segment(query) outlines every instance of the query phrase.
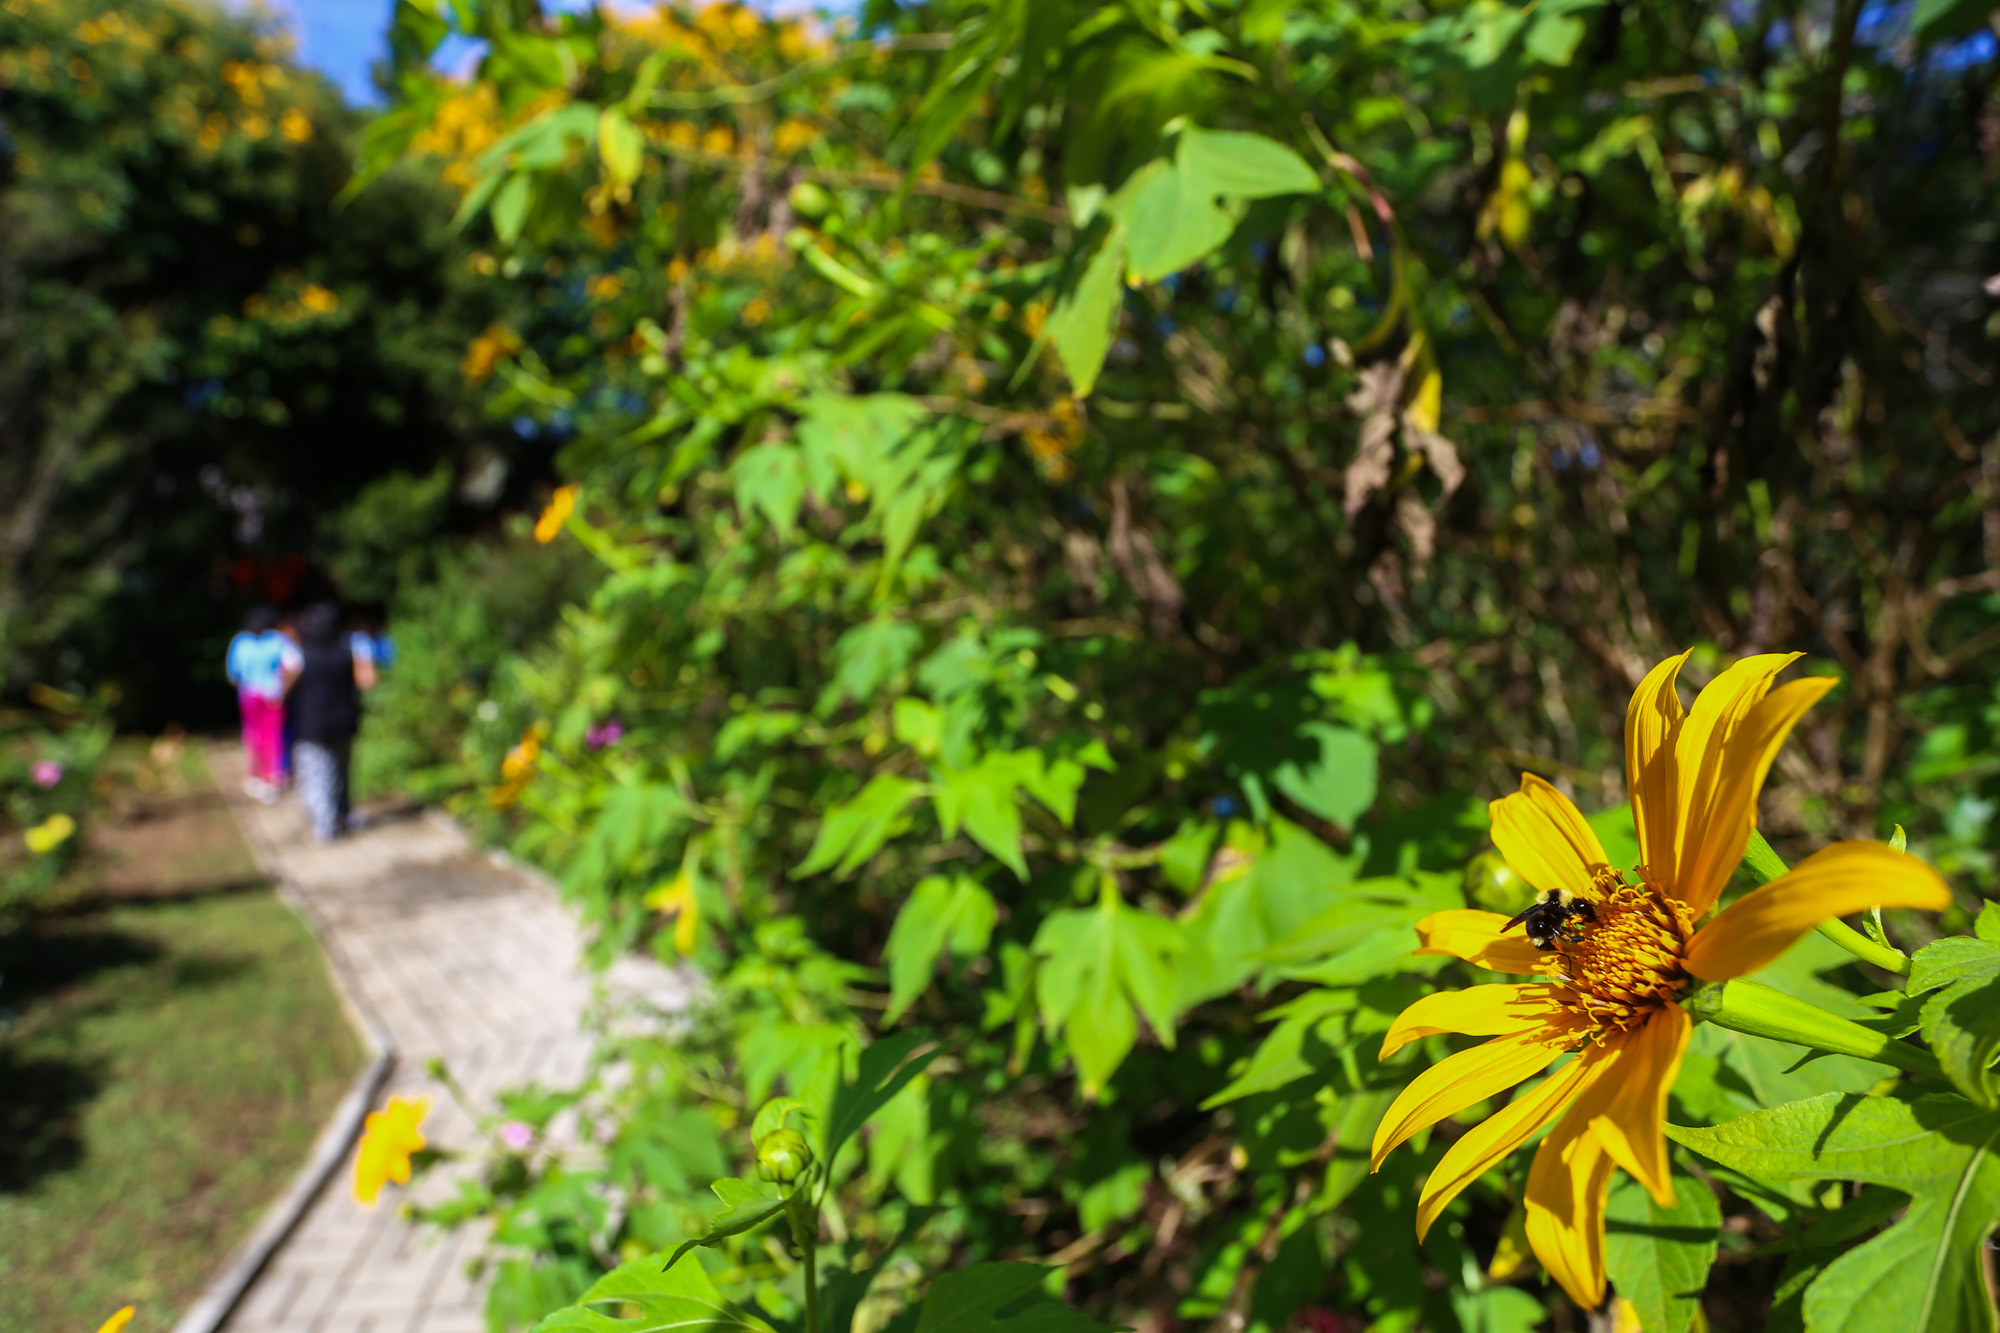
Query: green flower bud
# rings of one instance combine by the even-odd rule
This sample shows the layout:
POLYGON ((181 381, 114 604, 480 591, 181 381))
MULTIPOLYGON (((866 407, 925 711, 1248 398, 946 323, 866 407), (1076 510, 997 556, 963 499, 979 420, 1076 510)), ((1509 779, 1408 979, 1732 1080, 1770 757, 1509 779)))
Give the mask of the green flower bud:
POLYGON ((792 186, 788 196, 792 209, 801 216, 812 219, 824 216, 831 206, 832 200, 823 188, 811 181, 801 181, 792 186))
POLYGON ((1468 901, 1477 908, 1511 916, 1527 907, 1535 898, 1535 890, 1511 868, 1497 851, 1487 851, 1476 856, 1468 863, 1464 877, 1464 890, 1468 901))
POLYGON ((813 1156, 809 1143, 800 1131, 788 1128, 780 1128, 767 1134, 756 1142, 759 1178, 768 1182, 787 1184, 797 1181, 811 1164, 813 1156))

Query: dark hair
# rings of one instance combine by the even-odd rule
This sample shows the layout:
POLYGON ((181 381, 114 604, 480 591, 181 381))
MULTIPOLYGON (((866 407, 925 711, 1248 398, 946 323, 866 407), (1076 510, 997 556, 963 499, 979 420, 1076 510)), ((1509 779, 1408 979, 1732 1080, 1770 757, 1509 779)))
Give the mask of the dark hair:
POLYGON ((296 624, 301 637, 306 641, 323 644, 337 643, 340 629, 340 615, 337 607, 331 602, 321 602, 308 607, 297 618, 296 624))
POLYGON ((259 605, 252 608, 245 617, 244 625, 248 632, 261 634, 273 630, 278 622, 278 612, 270 605, 259 605))

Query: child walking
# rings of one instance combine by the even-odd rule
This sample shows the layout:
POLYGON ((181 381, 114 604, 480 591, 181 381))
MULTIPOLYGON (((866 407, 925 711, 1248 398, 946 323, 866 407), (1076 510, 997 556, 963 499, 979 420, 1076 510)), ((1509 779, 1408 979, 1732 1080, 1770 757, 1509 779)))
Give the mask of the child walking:
POLYGON ((226 661, 227 678, 237 687, 246 762, 245 793, 268 804, 276 800, 284 776, 283 743, 286 692, 299 672, 302 660, 298 649, 276 630, 278 615, 270 606, 258 606, 247 615, 244 628, 231 640, 226 661))

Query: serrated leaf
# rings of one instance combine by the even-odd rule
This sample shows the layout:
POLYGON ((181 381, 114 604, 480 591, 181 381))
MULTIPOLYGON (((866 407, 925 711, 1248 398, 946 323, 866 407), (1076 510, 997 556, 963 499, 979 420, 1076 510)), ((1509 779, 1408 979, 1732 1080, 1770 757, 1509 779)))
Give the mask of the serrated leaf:
POLYGON ((1259 134, 1190 128, 1182 130, 1176 156, 1178 166, 1202 187, 1214 193, 1249 200, 1291 193, 1314 193, 1322 184, 1313 169, 1293 149, 1259 134))
POLYGON ((1883 1097, 1831 1094, 1756 1112, 1708 1130, 1667 1125, 1667 1136, 1702 1155, 1753 1178, 1776 1181, 1855 1180, 1908 1193, 1911 1206, 1894 1225, 1830 1263, 1804 1296, 1807 1327, 1815 1333, 1873 1333, 1884 1311, 1897 1311, 1897 1326, 1918 1333, 1966 1333, 1993 1330, 1996 1320, 1984 1286, 1982 1246, 2000 1218, 2000 1115, 1953 1097, 1931 1097, 1911 1102, 1883 1097))
POLYGON ((1031 1263, 978 1263, 937 1277, 932 1281, 917 1321, 915 1333, 1049 1333, 1110 1333, 1110 1327, 1061 1304, 1040 1290, 1052 1270, 1031 1263))
POLYGON ((770 1326, 723 1298, 698 1264, 664 1265, 659 1254, 630 1261, 595 1281, 572 1306, 553 1312, 533 1327, 536 1333, 679 1333, 771 1333, 770 1326))
POLYGON ((875 855, 895 830, 901 812, 924 790, 919 782, 891 774, 878 774, 854 797, 827 810, 806 860, 791 871, 791 878, 801 878, 834 867, 835 878, 844 878, 875 855))
POLYGON ((923 639, 916 627, 890 619, 876 619, 852 626, 838 639, 833 650, 832 679, 818 701, 819 712, 826 713, 846 699, 864 707, 889 680, 906 667, 923 639))
POLYGON ((955 957, 966 958, 985 952, 998 912, 991 894, 977 881, 966 875, 949 877, 933 876, 919 882, 897 917, 883 952, 891 976, 891 1004, 884 1021, 895 1022, 927 987, 935 973, 938 960, 948 948, 955 957))
POLYGON ((1638 1182, 1622 1174, 1608 1201, 1605 1262, 1617 1295, 1634 1303, 1646 1333, 1686 1333, 1700 1307, 1700 1297, 1718 1249, 1722 1219, 1716 1198, 1704 1183, 1677 1173, 1674 1178, 1675 1205, 1663 1209, 1638 1182))
POLYGON ((711 1246, 726 1238, 744 1233, 765 1223, 784 1210, 789 1195, 772 1196, 767 1187, 736 1178, 722 1178, 711 1183, 710 1188, 724 1204, 724 1210, 712 1218, 704 1234, 679 1245, 666 1262, 671 1271, 688 1252, 696 1247, 711 1246))
POLYGON ((1047 319, 1044 331, 1054 345, 1077 398, 1089 397, 1114 339, 1116 317, 1123 298, 1122 276, 1125 262, 1125 234, 1123 226, 1111 227, 1073 289, 1063 296, 1047 319))
POLYGON ((990 753, 969 770, 941 770, 935 798, 940 825, 947 838, 956 836, 961 827, 979 845, 1010 868, 1021 881, 1027 880, 1027 867, 1021 847, 1022 821, 1015 794, 1032 771, 1039 773, 1042 757, 1035 751, 990 753))
POLYGON ((1929 996, 1922 1006, 1920 1020, 1921 1033, 1949 1078, 1967 1098, 1988 1109, 2000 1107, 2000 1079, 1996 1079, 1993 1065, 2000 1056, 2000 980, 1968 975, 1929 996))
POLYGON ((1172 963, 1186 945, 1177 924, 1124 904, 1114 887, 1106 885, 1095 908, 1055 912, 1043 921, 1031 948, 1042 961, 1037 977, 1037 999, 1044 1028, 1067 1038, 1087 1095, 1100 1091, 1129 1052, 1137 1037, 1137 1015, 1142 1014, 1165 1046, 1173 1047, 1177 984, 1172 963))
POLYGON ((789 538, 796 522, 806 489, 805 461, 796 446, 774 442, 762 444, 745 451, 730 469, 739 511, 762 513, 781 539, 789 538))
POLYGON ((1273 771, 1272 778, 1279 790, 1306 811, 1350 829, 1375 801, 1377 777, 1375 743, 1353 729, 1320 722, 1307 722, 1298 729, 1299 743, 1312 754, 1288 759, 1273 771))
POLYGON ((1965 979, 1990 980, 2000 976, 2000 943, 1974 937, 1953 936, 1935 941, 1912 956, 1907 991, 1915 996, 1965 979))
POLYGON ((844 1083, 835 1091, 829 1111, 822 1148, 825 1162, 831 1164, 836 1154, 870 1117, 915 1078, 943 1051, 939 1046, 921 1052, 917 1049, 931 1039, 925 1034, 904 1032, 882 1037, 860 1052, 856 1080, 844 1083))

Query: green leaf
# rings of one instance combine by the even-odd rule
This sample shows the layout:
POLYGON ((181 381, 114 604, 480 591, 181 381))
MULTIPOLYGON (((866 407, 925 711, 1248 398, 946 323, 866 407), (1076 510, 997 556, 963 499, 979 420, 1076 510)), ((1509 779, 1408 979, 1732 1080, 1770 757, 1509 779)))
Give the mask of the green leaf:
POLYGON ((781 539, 788 539, 796 523, 806 489, 805 462, 796 446, 774 442, 757 445, 740 455, 731 470, 739 511, 762 513, 781 539))
POLYGON ((1300 727, 1298 735, 1305 748, 1318 747, 1315 757, 1288 759, 1271 773, 1275 786, 1301 808, 1350 830, 1373 804, 1377 790, 1376 745, 1357 731, 1320 722, 1307 722, 1300 727))
POLYGON ((1193 173, 1177 165, 1154 166, 1116 196, 1107 207, 1125 226, 1128 275, 1133 281, 1151 281, 1191 266, 1226 241, 1235 227, 1235 218, 1216 203, 1217 192, 1193 173))
POLYGON ((918 884, 898 915, 883 952, 890 969, 892 1002, 884 1021, 893 1024, 924 991, 934 976, 938 959, 947 949, 960 960, 984 953, 998 914, 995 902, 983 885, 966 875, 950 877, 931 876, 918 884))
POLYGON ((1042 964, 1037 975, 1037 1000, 1044 1028, 1067 1038, 1087 1096, 1095 1096, 1115 1073, 1136 1040, 1138 1013, 1167 1047, 1172 1048, 1177 995, 1173 963, 1186 944, 1176 923, 1127 906, 1107 879, 1095 908, 1055 912, 1043 921, 1031 948, 1042 964))
POLYGON ((1053 342, 1077 398, 1090 395, 1113 341, 1116 319, 1123 297, 1122 277, 1125 258, 1125 232, 1122 226, 1111 227, 1074 288, 1063 296, 1048 318, 1044 331, 1053 342))
POLYGON ((1805 1296, 1806 1325, 1816 1333, 1865 1333, 1881 1327, 1881 1313, 1896 1310, 1898 1326, 1919 1333, 1967 1333, 1995 1328, 1993 1308, 1985 1293, 1982 1248, 2000 1218, 2000 1115, 1953 1097, 1930 1097, 1910 1102, 1882 1097, 1830 1094, 1757 1112, 1708 1130, 1667 1125, 1669 1138, 1752 1179, 1775 1181, 1854 1180, 1908 1193, 1911 1206, 1894 1225, 1830 1263, 1805 1296))
POLYGON ((595 1281, 572 1306, 552 1313, 534 1326, 534 1333, 677 1333, 771 1333, 770 1326, 723 1298, 699 1264, 674 1264, 665 1267, 658 1254, 630 1261, 595 1281))
POLYGON ((600 158, 608 177, 616 185, 629 186, 638 179, 643 162, 644 140, 641 133, 622 109, 608 106, 600 114, 597 127, 597 142, 600 158))
POLYGON ((915 1078, 943 1051, 940 1045, 921 1052, 916 1049, 932 1039, 925 1034, 904 1032, 882 1037, 861 1051, 855 1081, 842 1083, 834 1094, 826 1123, 823 1160, 830 1166, 836 1154, 867 1120, 915 1078))
POLYGON ((533 201, 533 184, 530 175, 518 172, 509 176, 492 197, 491 218, 496 235, 503 245, 513 245, 521 235, 530 205, 533 201))
POLYGON ((921 643, 922 635, 913 625, 887 619, 876 619, 853 626, 836 642, 833 652, 833 677, 819 700, 819 712, 826 713, 846 698, 865 707, 881 687, 906 667, 921 643))
POLYGON ((1060 1304, 1041 1290, 1053 1270, 1028 1263, 1001 1262, 976 1264, 937 1276, 932 1282, 918 1318, 915 1333, 976 1333, 987 1329, 995 1333, 1110 1333, 1110 1327, 1060 1304))
POLYGON ((792 870, 791 877, 796 879, 834 867, 835 878, 844 878, 874 856, 893 833, 906 806, 924 791, 921 783, 891 774, 878 774, 854 797, 827 810, 806 860, 792 870))
POLYGON ((809 1118, 811 1114, 805 1103, 794 1097, 782 1096, 769 1099, 760 1107, 754 1119, 751 1135, 753 1142, 778 1129, 787 1126, 791 1117, 798 1116, 802 1121, 809 1118))
POLYGON ((2000 977, 2000 944, 1983 938, 1953 936, 1935 941, 1912 956, 1907 991, 1911 994, 1921 994, 1965 980, 1989 981, 2000 977))
POLYGON ((1993 10, 1992 0, 1917 0, 1910 14, 1909 22, 1912 35, 1925 42, 1948 39, 1966 35, 1979 27, 1993 10))
POLYGON ((770 1194, 767 1188, 742 1179, 724 1178, 712 1182, 710 1188, 725 1205, 724 1209, 712 1219, 703 1235, 685 1242, 676 1248, 666 1262, 670 1272, 691 1249, 703 1246, 712 1246, 729 1237, 744 1233, 766 1222, 785 1209, 788 1196, 770 1194))
POLYGON ((1291 193, 1314 193, 1322 186, 1317 174, 1293 149, 1261 135, 1187 127, 1181 134, 1176 155, 1178 167, 1200 187, 1213 193, 1245 199, 1255 199, 1291 193))
POLYGON ((1021 847, 1022 821, 1015 795, 1032 769, 1039 771, 1042 761, 1038 751, 991 753, 969 770, 940 770, 935 800, 940 824, 946 838, 955 837, 962 826, 971 839, 1009 867, 1024 882, 1027 878, 1027 867, 1021 847))
POLYGON ((1674 1177, 1675 1206, 1663 1209, 1638 1182, 1622 1174, 1608 1201, 1605 1259, 1609 1275, 1618 1294, 1635 1305, 1646 1333, 1685 1333, 1700 1307, 1700 1297, 1717 1250, 1722 1220, 1716 1197, 1703 1182, 1678 1174, 1674 1177))
POLYGON ((1931 995, 1923 1004, 1920 1016, 1920 1031, 1949 1078, 1967 1098, 1990 1110, 2000 1106, 2000 1079, 1996 1079, 1993 1065, 2000 1056, 2000 980, 1967 975, 1931 995))

